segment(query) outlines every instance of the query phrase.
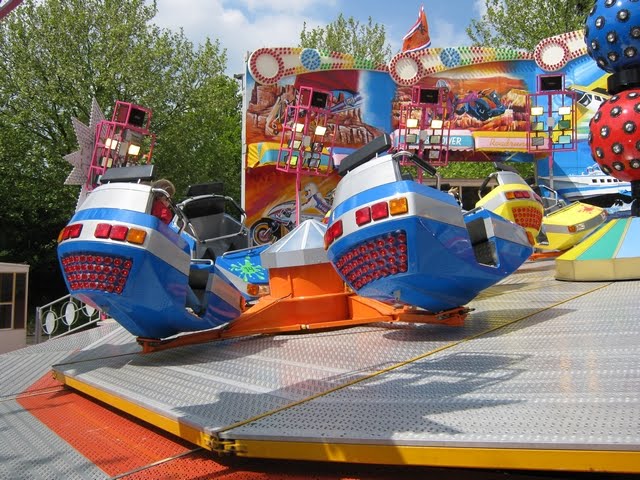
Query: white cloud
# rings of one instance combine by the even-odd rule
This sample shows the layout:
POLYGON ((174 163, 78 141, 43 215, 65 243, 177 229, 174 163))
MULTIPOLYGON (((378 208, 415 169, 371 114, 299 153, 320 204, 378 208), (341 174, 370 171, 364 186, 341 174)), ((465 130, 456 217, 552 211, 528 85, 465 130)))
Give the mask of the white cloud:
POLYGON ((486 2, 486 0, 474 0, 473 10, 475 14, 476 12, 477 14, 478 19, 479 18, 485 15, 487 11, 486 2))
POLYGON ((293 1, 289 0, 270 0, 266 2, 263 0, 235 0, 235 3, 244 5, 249 11, 268 11, 279 12, 289 14, 293 13, 298 14, 303 12, 307 13, 314 10, 316 8, 325 8, 334 6, 337 4, 336 0, 327 0, 323 1, 317 0, 297 0, 293 1))
POLYGON ((435 24, 433 29, 430 28, 431 38, 431 47, 436 48, 457 47, 466 45, 470 45, 471 41, 467 35, 465 29, 448 22, 440 20, 435 24))
POLYGON ((310 16, 308 12, 313 10, 312 5, 321 3, 317 0, 301 0, 294 2, 287 0, 278 0, 267 2, 259 0, 243 0, 234 2, 235 7, 227 7, 223 0, 158 0, 158 14, 154 21, 161 27, 176 30, 182 27, 186 36, 196 44, 201 43, 208 37, 212 40, 218 39, 222 47, 226 49, 228 58, 227 73, 231 74, 244 72, 244 62, 245 54, 262 47, 289 47, 298 45, 300 32, 305 21, 309 29, 326 24, 310 16), (254 14, 258 8, 260 14, 254 14), (286 10, 287 14, 281 14, 286 10))

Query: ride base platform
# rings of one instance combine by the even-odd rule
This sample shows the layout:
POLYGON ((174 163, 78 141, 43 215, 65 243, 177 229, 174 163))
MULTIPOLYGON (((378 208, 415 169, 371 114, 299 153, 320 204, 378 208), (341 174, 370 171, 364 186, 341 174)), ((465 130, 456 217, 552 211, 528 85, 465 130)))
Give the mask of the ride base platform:
POLYGON ((640 332, 636 297, 640 282, 562 282, 554 279, 554 261, 528 262, 501 283, 489 289, 467 305, 473 309, 463 326, 387 323, 311 333, 242 337, 145 353, 135 339, 114 322, 0 356, 1 478, 413 478, 503 478, 507 471, 511 478, 617 478, 640 474, 640 332))

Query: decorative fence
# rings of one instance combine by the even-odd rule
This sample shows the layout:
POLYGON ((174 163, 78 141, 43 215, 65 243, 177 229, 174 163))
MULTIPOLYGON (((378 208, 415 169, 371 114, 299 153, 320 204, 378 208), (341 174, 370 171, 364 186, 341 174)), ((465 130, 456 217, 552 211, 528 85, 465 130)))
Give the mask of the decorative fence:
POLYGON ((87 327, 107 318, 106 315, 97 309, 74 298, 69 294, 48 304, 36 308, 34 340, 36 344, 50 338, 68 334, 87 327))

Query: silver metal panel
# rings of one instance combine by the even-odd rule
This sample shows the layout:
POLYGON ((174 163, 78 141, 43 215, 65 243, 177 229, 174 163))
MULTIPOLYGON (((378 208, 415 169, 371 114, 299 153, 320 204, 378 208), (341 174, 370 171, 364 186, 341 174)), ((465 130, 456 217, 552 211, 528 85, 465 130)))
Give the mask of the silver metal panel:
POLYGON ((79 206, 78 211, 94 208, 104 208, 104 205, 109 205, 109 208, 129 210, 145 213, 150 201, 151 186, 144 184, 128 183, 112 183, 99 186, 93 190, 83 203, 79 206))
POLYGON ((464 341, 395 369, 221 434, 221 438, 246 439, 267 439, 433 446, 518 447, 522 448, 640 450, 640 325, 638 321, 636 296, 640 282, 598 283, 565 283, 552 280, 546 266, 533 264, 526 267, 501 285, 489 290, 469 306, 477 308, 468 323, 496 329, 464 341))
MULTIPOLYGON (((519 352, 476 352, 481 340, 464 341, 484 332, 482 339, 500 337, 504 332, 488 332, 605 284, 563 283, 553 280, 549 269, 543 277, 538 269, 533 268, 486 292, 470 306, 477 308, 462 328, 433 325, 382 324, 324 333, 249 338, 183 347, 151 354, 129 354, 56 365, 55 370, 78 380, 209 433, 223 430, 233 425, 354 382, 387 368, 414 360, 403 375, 410 379, 411 389, 400 394, 410 403, 404 406, 392 387, 386 400, 376 390, 386 385, 398 387, 406 381, 386 381, 397 372, 377 376, 365 385, 360 384, 224 434, 232 438, 239 436, 335 440, 347 437, 364 441, 397 439, 388 432, 395 424, 402 425, 401 412, 407 409, 413 411, 424 402, 428 411, 433 402, 424 398, 434 397, 443 405, 458 398, 449 390, 453 385, 471 395, 476 388, 498 382, 502 384, 511 378, 516 363, 525 361, 519 352), (316 433, 319 421, 329 415, 337 421, 342 417, 340 412, 328 413, 333 408, 346 412, 339 436, 336 429, 316 433), (383 405, 359 425, 353 424, 359 417, 355 410, 365 414, 367 401, 372 401, 371 409, 383 405), (435 365, 433 357, 417 358, 448 345, 453 349, 439 355, 435 365), (299 410, 309 417, 306 423, 297 417, 299 410), (282 428, 290 422, 290 414, 295 419, 290 428, 282 428), (346 398, 332 405, 332 398, 346 398), (435 372, 440 380, 433 382, 435 372)), ((408 426, 399 428, 408 435, 407 441, 420 443, 424 440, 408 426)), ((464 402, 479 408, 494 402, 474 397, 464 402)), ((417 421, 413 413, 407 421, 412 424, 417 421)))
POLYGON ((303 222, 281 239, 260 254, 261 260, 263 267, 268 268, 290 267, 295 266, 310 265, 328 262, 327 253, 324 247, 324 235, 326 231, 326 225, 314 219, 308 219, 303 222))
POLYGON ((35 382, 51 371, 51 366, 57 363, 78 361, 89 358, 96 358, 140 351, 141 347, 136 343, 134 337, 116 323, 111 321, 89 330, 66 336, 53 338, 45 342, 27 347, 0 355, 0 398, 11 397, 21 393, 35 382))

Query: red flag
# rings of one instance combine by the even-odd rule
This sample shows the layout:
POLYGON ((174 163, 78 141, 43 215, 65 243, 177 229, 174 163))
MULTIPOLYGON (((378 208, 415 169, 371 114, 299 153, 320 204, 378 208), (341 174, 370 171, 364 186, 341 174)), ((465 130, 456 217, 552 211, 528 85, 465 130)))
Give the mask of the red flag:
POLYGON ((424 6, 421 6, 417 21, 403 38, 402 52, 412 52, 427 48, 429 47, 431 43, 427 21, 424 6))

